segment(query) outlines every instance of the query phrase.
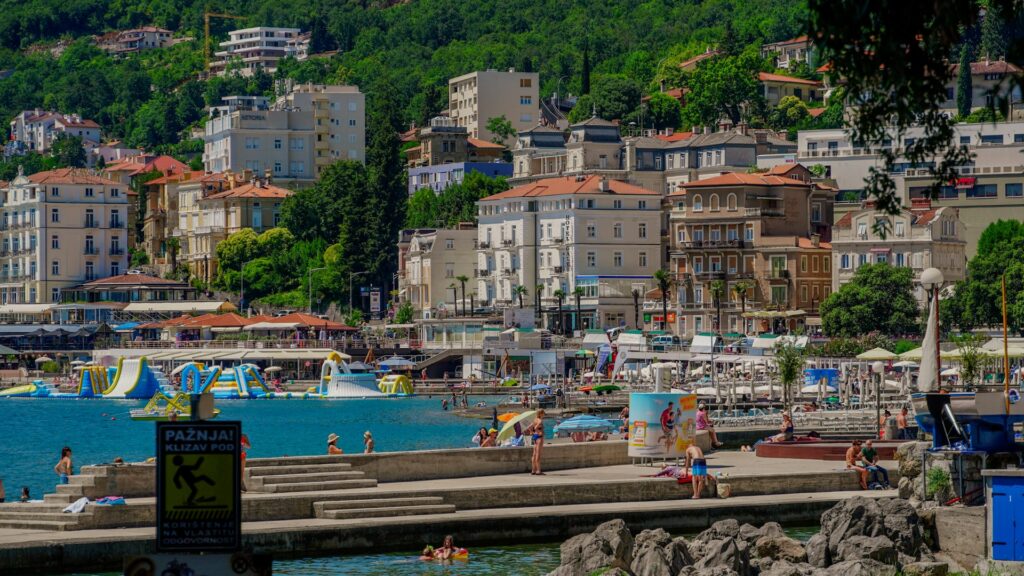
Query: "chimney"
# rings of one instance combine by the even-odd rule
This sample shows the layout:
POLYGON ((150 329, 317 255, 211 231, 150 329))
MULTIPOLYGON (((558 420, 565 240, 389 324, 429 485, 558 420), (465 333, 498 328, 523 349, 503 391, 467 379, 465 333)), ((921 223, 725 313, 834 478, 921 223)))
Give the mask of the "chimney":
POLYGON ((816 248, 820 247, 821 234, 811 234, 810 238, 812 246, 816 248))
POLYGON ((767 139, 768 133, 762 130, 758 130, 754 132, 753 136, 756 144, 763 144, 767 143, 767 139))
POLYGON ((710 126, 706 125, 705 124, 702 128, 702 133, 705 135, 711 134, 711 130, 710 126))
POLYGON ((263 180, 269 185, 272 181, 272 170, 269 168, 265 168, 263 176, 263 180))
POLYGON ((609 192, 610 190, 609 183, 606 177, 602 177, 599 182, 599 190, 602 192, 609 192))
POLYGON ((747 135, 749 127, 747 123, 742 121, 736 125, 735 130, 737 134, 742 135, 747 135))

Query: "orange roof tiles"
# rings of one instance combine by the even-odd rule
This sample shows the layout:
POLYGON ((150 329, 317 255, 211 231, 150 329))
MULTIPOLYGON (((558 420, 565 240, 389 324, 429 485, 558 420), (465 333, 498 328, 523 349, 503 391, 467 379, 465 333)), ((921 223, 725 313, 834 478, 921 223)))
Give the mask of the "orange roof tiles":
POLYGON ((835 228, 849 228, 852 224, 852 212, 844 214, 839 220, 837 220, 833 226, 835 228))
POLYGON ((685 69, 695 65, 706 59, 719 55, 721 51, 715 50, 711 50, 693 57, 680 63, 678 66, 685 69))
POLYGON ((84 169, 70 168, 62 168, 53 170, 38 172, 28 176, 29 181, 39 184, 92 184, 108 186, 119 186, 118 182, 96 175, 89 171, 84 169))
POLYGON ((779 82, 795 84, 799 84, 818 87, 822 86, 822 82, 776 74, 764 72, 760 72, 758 75, 758 80, 762 82, 779 82))
POLYGON ((481 199, 481 202, 493 201, 511 198, 583 194, 649 195, 658 196, 658 192, 653 191, 617 180, 607 180, 608 191, 600 191, 601 176, 592 175, 579 180, 573 177, 550 178, 539 180, 533 183, 527 184, 481 199))
POLYGON ((309 314, 301 313, 292 313, 287 315, 263 320, 264 322, 277 323, 296 323, 306 327, 319 329, 332 330, 357 330, 353 328, 342 323, 325 320, 309 314))
POLYGON ((264 198, 268 199, 285 198, 292 195, 293 191, 267 184, 259 184, 247 183, 224 191, 213 194, 202 200, 215 200, 245 198, 264 198))
POLYGON ((498 149, 502 150, 506 147, 503 145, 471 137, 466 140, 470 146, 481 149, 498 149))
POLYGON ((831 250, 832 246, 829 242, 819 242, 818 246, 815 246, 812 241, 808 238, 799 237, 797 243, 798 248, 813 249, 831 250))
POLYGON ((657 135, 653 138, 664 141, 669 142, 676 142, 688 139, 694 136, 694 132, 675 132, 670 135, 657 135))
POLYGON ((131 286, 142 285, 152 285, 167 286, 172 285, 188 287, 188 285, 179 281, 175 280, 161 278, 144 274, 120 274, 122 275, 113 276, 91 281, 83 284, 83 286, 96 286, 119 285, 131 286))
MULTIPOLYGON (((810 187, 808 183, 793 179, 769 174, 754 174, 730 172, 718 176, 685 184, 683 188, 697 188, 739 186, 761 186, 765 187, 776 186, 810 187)), ((670 195, 684 195, 686 192, 676 192, 670 195)))
POLYGON ((827 108, 823 107, 816 107, 814 108, 808 108, 808 112, 811 117, 815 118, 819 116, 826 111, 827 108))

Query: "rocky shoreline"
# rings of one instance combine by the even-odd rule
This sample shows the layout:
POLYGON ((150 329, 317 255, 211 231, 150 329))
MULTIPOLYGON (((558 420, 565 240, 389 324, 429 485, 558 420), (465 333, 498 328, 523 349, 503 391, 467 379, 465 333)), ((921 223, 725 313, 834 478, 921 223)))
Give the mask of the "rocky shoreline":
POLYGON ((662 529, 645 530, 633 536, 623 520, 613 520, 600 525, 594 532, 575 536, 561 545, 561 565, 548 576, 896 576, 945 576, 950 570, 949 563, 937 559, 925 540, 926 531, 914 506, 904 499, 873 499, 857 496, 841 502, 822 515, 820 532, 804 543, 787 536, 778 523, 770 522, 758 527, 731 520, 720 521, 691 539, 671 536, 662 529))

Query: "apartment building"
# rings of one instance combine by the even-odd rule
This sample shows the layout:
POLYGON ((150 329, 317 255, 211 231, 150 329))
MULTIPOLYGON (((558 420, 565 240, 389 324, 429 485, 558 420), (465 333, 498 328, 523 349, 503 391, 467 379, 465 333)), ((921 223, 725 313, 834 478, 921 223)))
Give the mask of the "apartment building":
POLYGON ((701 128, 697 134, 685 133, 676 138, 622 137, 616 124, 597 118, 592 118, 571 126, 567 142, 561 131, 539 125, 519 134, 512 153, 513 175, 509 182, 519 185, 554 176, 571 175, 597 175, 624 181, 668 194, 687 182, 718 175, 727 171, 742 171, 756 165, 758 155, 795 153, 796 145, 767 130, 752 130, 745 126, 711 132, 710 127, 701 128))
POLYGON ((914 274, 915 294, 922 306, 927 302, 927 292, 920 287, 920 274, 926 269, 932 267, 940 269, 947 283, 954 283, 966 278, 966 252, 965 227, 955 207, 935 208, 927 198, 914 199, 911 207, 894 216, 879 213, 872 202, 865 202, 860 210, 845 213, 833 227, 832 245, 833 249, 833 291, 849 282, 858 268, 866 264, 886 263, 893 266, 911 268, 914 274), (887 221, 887 233, 883 238, 875 229, 875 224, 881 220, 887 221))
POLYGON ((168 226, 175 226, 169 231, 170 236, 177 239, 178 249, 177 260, 187 266, 192 277, 199 278, 208 284, 213 278, 209 250, 200 250, 200 239, 204 240, 211 232, 211 225, 205 224, 202 218, 204 214, 200 201, 204 198, 224 191, 228 184, 228 175, 220 173, 199 173, 190 173, 189 178, 181 180, 177 187, 177 221, 168 219, 168 226))
POLYGON ((834 191, 813 183, 807 169, 801 166, 789 166, 764 174, 731 173, 692 182, 668 197, 671 204, 669 220, 671 236, 669 258, 676 282, 672 306, 676 309, 676 324, 672 327, 678 334, 690 336, 708 330, 748 333, 798 328, 820 322, 819 305, 831 291, 831 259, 829 239, 834 191), (720 287, 723 292, 716 305, 715 290, 720 287), (741 297, 737 285, 748 287, 741 297))
POLYGON ((467 128, 455 125, 451 119, 446 117, 431 118, 430 126, 421 129, 415 134, 418 145, 405 150, 408 163, 408 187, 410 195, 422 188, 429 188, 439 193, 449 186, 462 182, 466 174, 475 171, 490 177, 508 177, 512 175, 512 165, 503 160, 504 146, 469 136, 467 128))
POLYGON ((469 73, 449 80, 449 116, 457 125, 466 127, 471 137, 491 141, 496 137, 485 127, 490 119, 504 116, 517 131, 526 130, 539 123, 539 74, 531 72, 518 72, 513 68, 505 72, 491 69, 469 73))
POLYGON ((764 44, 761 48, 761 53, 763 57, 772 58, 776 68, 789 69, 798 63, 803 62, 810 63, 812 59, 813 46, 807 34, 798 37, 778 42, 764 44))
POLYGON ((365 113, 364 96, 355 86, 330 86, 305 84, 296 86, 272 105, 263 97, 229 97, 224 99, 224 105, 211 108, 205 129, 203 163, 207 172, 240 172, 248 170, 256 174, 270 173, 275 181, 292 181, 300 183, 313 183, 325 167, 338 160, 365 161, 365 113))
POLYGON ((169 46, 172 41, 172 31, 152 26, 148 26, 120 31, 115 31, 96 37, 97 48, 114 55, 121 55, 169 46))
MULTIPOLYGON (((1021 68, 1002 59, 993 60, 985 59, 970 63, 971 75, 971 82, 970 107, 972 111, 995 106, 994 94, 1000 93, 1009 90, 1010 102, 1019 105, 1021 100, 1021 87, 1013 82, 1011 77, 1019 77, 1022 73, 1021 68)), ((958 95, 959 63, 951 64, 951 81, 946 86, 946 100, 940 104, 941 109, 955 115, 958 111, 958 95)), ((1020 119, 1018 110, 1011 110, 1010 119, 1020 119)))
POLYGON ((80 138, 87 150, 100 144, 100 126, 94 121, 82 118, 78 115, 38 109, 21 111, 10 122, 10 133, 3 153, 8 156, 36 152, 42 154, 49 152, 53 141, 61 134, 80 138))
POLYGON ((188 260, 197 264, 202 261, 204 268, 204 278, 213 278, 217 272, 216 245, 232 234, 245 228, 252 228, 257 234, 279 225, 282 201, 294 192, 276 186, 263 179, 254 177, 248 180, 249 174, 237 175, 229 172, 222 191, 212 193, 198 199, 199 209, 198 225, 194 226, 195 252, 189 252, 188 260))
POLYGON ((422 230, 414 231, 409 239, 408 249, 404 256, 405 262, 398 281, 400 299, 411 303, 417 318, 427 319, 437 317, 439 312, 456 313, 453 306, 457 306, 460 314, 464 306, 467 311, 472 304, 470 298, 474 291, 475 283, 477 228, 471 225, 466 225, 453 229, 422 230), (462 276, 468 278, 464 303, 461 283, 456 279, 462 276))
POLYGON ((777 106, 784 97, 793 96, 806 103, 819 102, 824 99, 824 84, 819 81, 809 80, 772 73, 760 72, 758 76, 765 102, 769 106, 777 106))
POLYGON ((526 287, 525 305, 535 305, 539 284, 542 315, 548 328, 563 330, 621 326, 632 321, 634 310, 632 290, 637 289, 644 293, 653 286, 652 276, 661 266, 661 244, 660 237, 661 197, 660 192, 594 175, 548 178, 484 198, 478 202, 477 298, 484 305, 503 307, 518 305, 516 286, 526 287), (572 297, 565 301, 565 326, 559 327, 556 290, 571 294, 577 287, 583 291, 578 314, 572 297))
POLYGON ((250 76, 260 69, 272 75, 276 70, 277 62, 290 55, 297 55, 298 51, 295 41, 302 33, 296 28, 264 27, 254 27, 229 32, 229 40, 220 43, 221 50, 214 52, 215 59, 210 63, 210 73, 221 75, 233 70, 244 76, 250 76))
POLYGON ((29 303, 36 304, 61 302, 61 292, 66 288, 107 276, 116 276, 127 270, 127 225, 128 201, 125 188, 118 183, 82 169, 66 168, 36 173, 28 176, 21 173, 2 190, 3 220, 0 224, 0 302, 7 304, 29 303))
MULTIPOLYGON (((1021 154, 1024 149, 1024 122, 1003 122, 999 123, 956 124, 952 144, 966 147, 973 157, 971 164, 957 168, 959 176, 955 182, 944 183, 933 203, 935 207, 957 207, 959 217, 964 224, 967 256, 972 257, 976 251, 978 238, 988 225, 999 219, 1024 219, 1024 161, 1021 154)), ((877 150, 855 145, 842 129, 801 131, 798 135, 796 161, 806 165, 821 164, 839 188, 836 217, 860 210, 865 176, 871 167, 880 166, 877 150)), ((915 198, 921 198, 934 180, 930 177, 926 166, 915 167, 908 162, 897 163, 893 175, 902 204, 908 207, 915 198)), ((911 128, 901 139, 885 142, 883 148, 894 147, 898 149, 909 145, 922 134, 920 128, 911 128)))

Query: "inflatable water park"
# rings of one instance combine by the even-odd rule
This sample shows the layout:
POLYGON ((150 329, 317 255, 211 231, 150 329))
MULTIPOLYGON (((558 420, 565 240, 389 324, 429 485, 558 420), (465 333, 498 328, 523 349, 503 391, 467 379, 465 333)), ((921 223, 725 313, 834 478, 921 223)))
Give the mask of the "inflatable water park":
MULTIPOLYGON (((378 374, 373 367, 361 362, 351 362, 351 357, 332 351, 323 362, 319 383, 304 392, 275 391, 268 386, 259 366, 249 363, 232 366, 223 366, 192 361, 177 367, 170 375, 180 377, 180 387, 176 387, 162 370, 148 362, 147 358, 121 358, 112 366, 80 365, 76 390, 62 393, 56 386, 41 379, 0 391, 0 398, 85 398, 131 400, 149 400, 172 406, 170 412, 183 413, 183 409, 171 400, 181 395, 212 393, 215 399, 295 399, 403 397, 415 395, 409 376, 386 372, 378 374)), ((146 412, 160 411, 154 407, 146 412)))

